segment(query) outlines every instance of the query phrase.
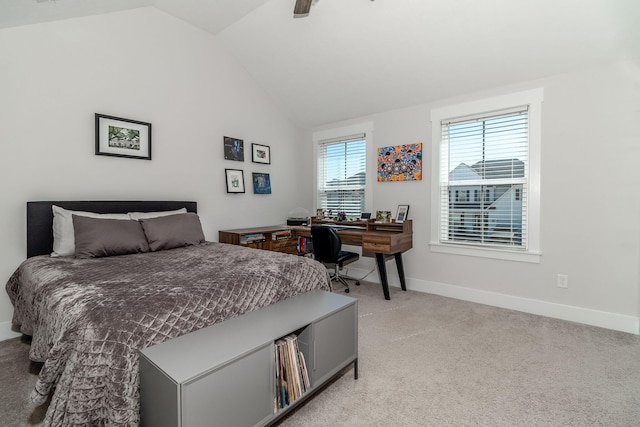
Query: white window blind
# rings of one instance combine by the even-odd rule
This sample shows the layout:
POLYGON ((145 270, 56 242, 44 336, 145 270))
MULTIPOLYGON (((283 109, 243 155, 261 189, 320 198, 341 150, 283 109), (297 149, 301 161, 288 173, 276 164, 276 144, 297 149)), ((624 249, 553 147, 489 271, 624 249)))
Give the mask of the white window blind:
POLYGON ((330 210, 334 216, 343 210, 348 216, 359 216, 365 209, 366 165, 366 134, 358 134, 343 137, 318 141, 318 207, 324 210, 327 215, 330 210))
POLYGON ((442 120, 441 125, 442 133, 440 151, 440 222, 439 239, 441 243, 452 243, 460 245, 474 245, 527 249, 527 228, 529 127, 527 105, 478 115, 442 120))

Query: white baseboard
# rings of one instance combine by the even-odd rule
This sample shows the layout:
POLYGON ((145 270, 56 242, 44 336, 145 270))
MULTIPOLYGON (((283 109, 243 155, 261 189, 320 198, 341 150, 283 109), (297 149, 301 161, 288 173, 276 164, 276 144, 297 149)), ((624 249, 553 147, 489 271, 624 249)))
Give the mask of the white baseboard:
MULTIPOLYGON (((640 318, 636 317, 601 311, 573 306, 497 293, 452 285, 407 278, 407 289, 503 308, 564 320, 640 335, 640 318)), ((349 272, 352 277, 361 277, 369 272, 365 270, 350 268, 349 272)), ((390 286, 399 287, 399 279, 397 274, 390 273, 389 278, 390 286)), ((364 280, 380 283, 377 272, 371 274, 364 280)))
POLYGON ((0 341, 2 341, 10 339, 23 335, 19 332, 12 331, 11 326, 11 322, 3 322, 1 323, 0 324, 0 341))

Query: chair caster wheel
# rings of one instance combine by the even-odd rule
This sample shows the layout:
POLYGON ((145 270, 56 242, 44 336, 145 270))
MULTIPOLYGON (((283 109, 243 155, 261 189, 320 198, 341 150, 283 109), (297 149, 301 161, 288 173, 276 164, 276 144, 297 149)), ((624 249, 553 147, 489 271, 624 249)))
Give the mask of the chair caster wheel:
POLYGON ((358 281, 356 281, 355 284, 356 286, 360 286, 360 282, 358 281))
POLYGON ((343 292, 348 293, 350 292, 350 289, 346 288, 348 289, 344 289, 346 290, 343 292))

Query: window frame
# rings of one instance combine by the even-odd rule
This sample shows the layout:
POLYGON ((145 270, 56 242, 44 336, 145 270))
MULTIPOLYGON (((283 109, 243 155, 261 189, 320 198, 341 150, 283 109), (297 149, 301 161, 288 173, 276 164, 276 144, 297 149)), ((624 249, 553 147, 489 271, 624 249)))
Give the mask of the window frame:
POLYGON ((430 247, 432 251, 442 253, 535 263, 539 263, 541 258, 540 237, 540 193, 541 111, 543 99, 543 88, 529 90, 468 102, 431 109, 432 143, 431 226, 431 234, 430 247), (529 170, 528 178, 527 233, 528 245, 526 249, 504 248, 473 246, 457 244, 453 242, 440 243, 441 218, 440 181, 440 152, 442 140, 442 129, 441 122, 446 119, 483 114, 491 114, 491 112, 503 110, 522 105, 529 105, 529 141, 528 152, 529 170))

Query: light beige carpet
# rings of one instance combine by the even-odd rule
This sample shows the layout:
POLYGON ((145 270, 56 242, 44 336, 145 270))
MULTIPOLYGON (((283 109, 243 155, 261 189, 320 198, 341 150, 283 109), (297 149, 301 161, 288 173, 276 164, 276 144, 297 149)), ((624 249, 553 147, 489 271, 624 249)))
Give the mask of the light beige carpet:
POLYGON ((380 285, 365 283, 359 287, 352 286, 350 295, 359 299, 359 379, 354 381, 352 368, 281 423, 282 427, 345 426, 613 426, 627 427, 640 426, 640 337, 633 335, 421 293, 391 288, 391 301, 384 301, 380 285))
MULTIPOLYGON (((353 368, 347 368, 341 376, 280 423, 281 427, 348 426, 586 426, 628 427, 640 426, 640 337, 633 335, 421 293, 391 288, 391 301, 385 301, 379 284, 364 283, 359 287, 353 286, 350 295, 359 299, 359 380, 353 380, 353 368)), ((25 403, 39 366, 28 362, 28 342, 18 338, 0 343, 0 426, 38 426, 42 419, 42 407, 33 412, 25 403)))

